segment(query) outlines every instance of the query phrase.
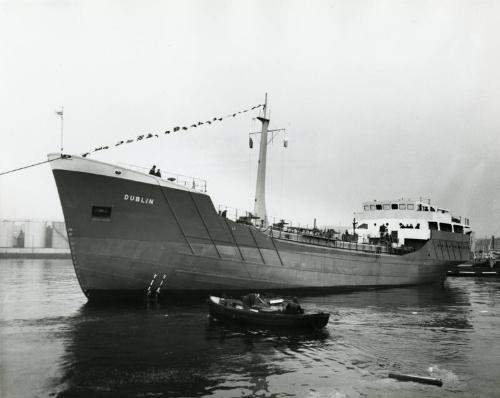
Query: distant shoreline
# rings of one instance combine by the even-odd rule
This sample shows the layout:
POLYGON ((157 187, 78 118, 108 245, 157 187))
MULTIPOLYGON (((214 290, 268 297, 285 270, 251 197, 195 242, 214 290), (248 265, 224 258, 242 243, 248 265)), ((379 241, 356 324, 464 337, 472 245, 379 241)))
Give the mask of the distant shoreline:
POLYGON ((39 248, 0 248, 0 259, 4 258, 7 259, 17 259, 15 258, 24 259, 71 259, 70 249, 39 248))

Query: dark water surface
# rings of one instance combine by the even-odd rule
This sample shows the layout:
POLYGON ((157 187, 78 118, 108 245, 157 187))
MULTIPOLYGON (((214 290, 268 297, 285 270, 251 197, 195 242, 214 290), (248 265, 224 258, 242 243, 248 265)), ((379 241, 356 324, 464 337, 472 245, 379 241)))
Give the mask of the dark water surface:
POLYGON ((500 396, 500 279, 449 279, 444 288, 415 287, 306 297, 300 299, 306 309, 332 312, 327 329, 316 333, 274 332, 232 328, 208 320, 206 304, 202 300, 121 306, 89 306, 81 292, 69 260, 0 260, 0 397, 58 396, 65 397, 118 396, 123 397, 204 396, 229 397, 249 396, 266 397, 335 397, 382 396, 387 397, 500 396), (389 371, 427 375, 442 378, 445 386, 439 387, 399 382, 386 378, 389 371))

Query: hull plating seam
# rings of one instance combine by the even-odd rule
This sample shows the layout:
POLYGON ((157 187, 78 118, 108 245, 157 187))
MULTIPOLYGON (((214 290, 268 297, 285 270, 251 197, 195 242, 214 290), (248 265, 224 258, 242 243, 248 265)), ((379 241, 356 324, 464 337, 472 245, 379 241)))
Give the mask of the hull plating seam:
MULTIPOLYGON (((415 260, 406 260, 404 256, 385 254, 363 253, 359 253, 346 249, 326 248, 335 251, 335 255, 327 253, 303 252, 289 252, 282 250, 278 254, 281 260, 283 254, 289 253, 294 255, 298 254, 323 259, 345 261, 345 254, 353 254, 357 256, 354 262, 359 263, 373 263, 381 257, 395 259, 402 259, 405 261, 399 262, 394 262, 393 264, 402 266, 415 264, 415 260)), ((215 257, 201 256, 196 254, 178 253, 179 255, 190 256, 197 258, 202 258, 213 259, 218 261, 233 262, 237 262, 242 264, 261 265, 283 267, 288 267, 281 261, 283 265, 261 263, 221 257, 215 257)), ((419 263, 424 264, 431 265, 435 264, 435 260, 422 259, 419 263)), ((138 240, 120 240, 124 242, 140 242, 151 243, 150 241, 142 240, 136 239, 138 240)), ((129 257, 113 255, 115 256, 104 256, 110 258, 125 259, 129 260, 129 257)), ((308 247, 324 249, 322 246, 308 245, 308 247)), ((457 262, 459 260, 443 260, 444 262, 449 263, 457 262)), ((246 248, 246 246, 229 246, 232 247, 238 248, 242 247, 246 248)), ((284 242, 297 244, 294 242, 290 242, 284 241, 284 242)), ((248 247, 254 249, 259 249, 261 248, 248 247)), ((83 254, 92 254, 90 253, 80 253, 83 254)))
MULTIPOLYGON (((195 272, 181 269, 177 269, 176 272, 186 273, 199 275, 210 276, 214 276, 221 277, 225 279, 235 279, 246 280, 246 279, 238 277, 222 275, 220 274, 200 272, 195 272)), ((326 272, 308 270, 307 272, 312 272, 325 274, 332 275, 338 275, 356 277, 360 276, 370 278, 381 278, 375 275, 359 274, 358 273, 354 274, 347 274, 339 272, 326 273, 326 272)), ((279 284, 283 282, 269 281, 260 279, 252 278, 253 281, 259 282, 263 282, 277 284, 279 284)), ((436 275, 436 272, 429 272, 425 273, 421 272, 417 274, 420 276, 424 275, 431 276, 436 275)), ((383 279, 384 278, 402 278, 402 275, 384 275, 383 279)), ((295 286, 303 286, 301 285, 292 285, 295 286)), ((288 285, 292 284, 286 283, 288 285)))
MULTIPOLYGON (((233 259, 210 257, 193 254, 183 253, 176 254, 183 257, 188 257, 198 259, 216 260, 218 262, 235 263, 241 266, 249 265, 259 267, 271 267, 279 269, 287 269, 297 271, 304 271, 303 268, 291 265, 283 265, 258 263, 233 259)), ((419 264, 429 266, 437 266, 448 265, 454 261, 447 261, 436 263, 435 260, 422 260, 419 264)), ((92 256, 98 258, 104 258, 124 260, 130 261, 129 257, 99 255, 88 253, 79 253, 92 256)), ((343 258, 331 257, 308 253, 300 253, 308 256, 331 260, 346 260, 343 258)), ((413 267, 417 264, 414 262, 396 262, 389 264, 396 267, 413 267)), ((134 263, 138 263, 145 264, 157 267, 162 267, 162 264, 156 264, 138 261, 139 260, 133 260, 134 263)), ((356 260, 351 263, 364 263, 377 265, 377 261, 360 261, 356 260)), ((311 269, 307 269, 308 272, 316 272, 329 274, 328 272, 320 271, 311 269)), ((368 276, 364 274, 357 274, 355 275, 368 276)), ((344 274, 348 276, 352 274, 344 274)), ((384 264, 385 267, 388 264, 384 264)), ((340 274, 340 272, 334 272, 340 274)))
MULTIPOLYGON (((359 269, 352 273, 349 273, 337 271, 333 272, 327 272, 320 270, 297 268, 298 267, 275 265, 273 267, 280 270, 314 273, 315 274, 355 276, 374 278, 378 278, 378 276, 373 274, 359 273, 359 269)), ((145 267, 152 267, 152 273, 159 272, 167 272, 165 271, 157 271, 165 267, 164 265, 133 261, 137 264, 144 264, 145 267)), ((423 271, 418 271, 410 274, 406 273, 406 276, 414 275, 423 276, 433 276, 441 272, 438 270, 425 272, 423 271)), ((113 274, 82 267, 78 267, 82 271, 97 273, 110 276, 116 276, 113 274)), ((250 271, 244 266, 248 263, 240 262, 240 263, 245 269, 250 279, 256 281, 264 281, 262 280, 256 279, 250 275, 250 271)), ((213 273, 185 271, 181 272, 190 272, 194 274, 207 275, 222 275, 213 273)), ((120 278, 135 280, 147 280, 147 279, 131 277, 130 276, 120 275, 120 278)), ((398 275, 384 274, 384 277, 395 278, 401 278, 401 274, 396 274, 398 275)), ((270 265, 252 263, 253 266, 258 267, 271 267, 270 265)), ((94 256, 97 258, 104 259, 108 258, 112 259, 118 257, 106 256, 94 256)), ((189 257, 200 258, 201 256, 185 254, 182 256, 189 257)), ((179 271, 183 269, 173 268, 169 271, 179 271)), ((407 266, 404 264, 394 264, 394 266, 407 266)), ((232 260, 224 260, 228 262, 232 260)))

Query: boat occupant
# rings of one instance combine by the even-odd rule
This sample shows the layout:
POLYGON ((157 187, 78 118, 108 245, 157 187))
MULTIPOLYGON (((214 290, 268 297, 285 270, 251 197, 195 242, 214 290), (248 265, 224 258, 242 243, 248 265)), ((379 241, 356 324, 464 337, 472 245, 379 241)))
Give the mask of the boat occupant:
POLYGON ((156 175, 156 167, 157 166, 153 165, 149 172, 150 175, 156 175))
POLYGON ((161 177, 161 172, 159 168, 158 168, 155 174, 157 177, 161 177))
POLYGON ((288 314, 303 314, 304 312, 299 303, 297 297, 294 297, 293 300, 286 305, 284 312, 288 314))
POLYGON ((261 298, 259 293, 252 293, 242 297, 242 300, 243 304, 249 307, 252 307, 256 305, 261 305, 266 304, 264 300, 261 298))
POLYGON ((256 297, 259 294, 252 293, 242 297, 242 301, 246 306, 251 307, 255 305, 256 297))

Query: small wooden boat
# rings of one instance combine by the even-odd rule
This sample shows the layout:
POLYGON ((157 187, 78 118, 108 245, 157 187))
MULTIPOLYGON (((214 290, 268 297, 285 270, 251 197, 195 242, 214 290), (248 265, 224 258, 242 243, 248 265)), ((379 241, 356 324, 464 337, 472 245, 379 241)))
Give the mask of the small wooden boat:
POLYGON ((283 327, 321 329, 328 323, 329 317, 329 313, 295 314, 283 313, 282 306, 272 306, 272 301, 270 307, 251 307, 245 306, 241 300, 221 298, 214 296, 210 296, 208 301, 209 305, 209 313, 212 318, 267 327, 283 327))

